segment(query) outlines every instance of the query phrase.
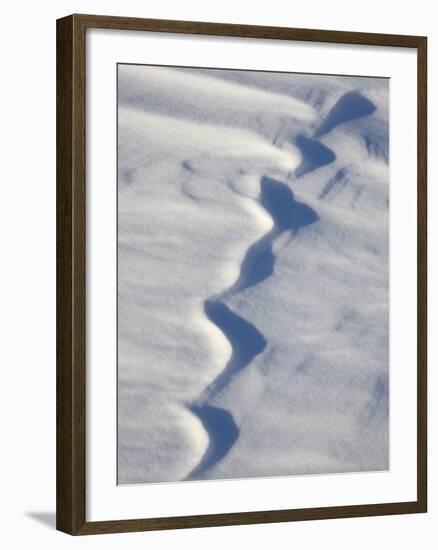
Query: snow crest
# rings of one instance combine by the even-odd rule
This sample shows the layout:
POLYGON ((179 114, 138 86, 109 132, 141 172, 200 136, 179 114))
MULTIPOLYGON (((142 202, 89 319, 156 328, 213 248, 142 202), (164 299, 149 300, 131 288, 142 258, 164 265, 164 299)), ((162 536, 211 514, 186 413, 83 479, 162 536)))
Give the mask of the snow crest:
POLYGON ((119 277, 118 482, 131 483, 380 470, 388 468, 388 202, 388 84, 381 79, 119 65, 118 273, 119 277))

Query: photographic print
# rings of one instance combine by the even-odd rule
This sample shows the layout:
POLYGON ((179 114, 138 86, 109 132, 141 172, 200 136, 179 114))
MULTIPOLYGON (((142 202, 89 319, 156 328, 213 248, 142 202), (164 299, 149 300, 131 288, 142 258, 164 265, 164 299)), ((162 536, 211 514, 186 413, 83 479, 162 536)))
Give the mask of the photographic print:
POLYGON ((56 159, 57 260, 56 443, 56 529, 72 535, 82 535, 420 513, 427 512, 427 37, 421 36, 75 14, 57 20, 56 159))
POLYGON ((389 78, 124 64, 117 65, 118 170, 117 201, 118 466, 118 484, 129 484, 386 471, 389 465, 389 78))

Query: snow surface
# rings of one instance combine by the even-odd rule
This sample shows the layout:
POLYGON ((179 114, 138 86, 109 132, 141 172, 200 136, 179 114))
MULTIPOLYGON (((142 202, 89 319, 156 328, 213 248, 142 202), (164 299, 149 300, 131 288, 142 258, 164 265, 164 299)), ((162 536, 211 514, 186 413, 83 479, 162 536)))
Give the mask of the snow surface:
POLYGON ((388 149, 389 87, 387 79, 129 65, 118 66, 118 483, 133 483, 386 470, 389 466, 388 384, 389 376, 389 186, 388 149))

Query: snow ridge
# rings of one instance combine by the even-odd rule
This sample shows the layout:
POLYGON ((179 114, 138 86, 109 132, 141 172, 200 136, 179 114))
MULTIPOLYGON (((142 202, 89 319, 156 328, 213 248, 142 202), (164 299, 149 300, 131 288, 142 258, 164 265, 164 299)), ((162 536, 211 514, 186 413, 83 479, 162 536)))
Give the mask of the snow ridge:
POLYGON ((260 184, 261 189, 259 202, 272 218, 273 226, 271 230, 249 248, 242 262, 238 278, 232 286, 221 293, 204 301, 204 310, 208 319, 218 327, 230 341, 232 348, 232 355, 225 368, 204 391, 196 404, 189 406, 190 410, 198 417, 209 436, 209 444, 205 453, 200 462, 186 479, 195 479, 201 476, 218 462, 224 458, 239 436, 239 429, 231 413, 223 409, 210 406, 209 402, 228 385, 236 374, 250 364, 256 356, 265 350, 267 343, 264 337, 255 326, 232 311, 223 301, 229 297, 261 282, 272 275, 276 258, 272 250, 273 243, 279 236, 288 231, 294 236, 304 227, 317 221, 318 217, 315 211, 305 204, 295 200, 293 193, 286 184, 264 175, 260 184))
MULTIPOLYGON (((282 233, 289 232, 294 239, 302 228, 318 221, 318 214, 309 206, 296 200, 292 191, 287 184, 265 175, 261 178, 258 202, 272 218, 273 228, 249 248, 240 267, 240 274, 233 285, 219 294, 207 299, 204 304, 204 311, 209 320, 219 328, 228 339, 232 347, 232 355, 224 369, 207 387, 196 402, 188 407, 198 418, 209 436, 209 444, 198 465, 191 471, 186 480, 202 479, 208 470, 224 458, 238 439, 240 431, 231 412, 219 407, 212 406, 208 403, 226 387, 239 372, 250 365, 254 358, 266 349, 267 342, 263 335, 254 325, 231 310, 224 302, 228 298, 262 282, 273 274, 276 257, 273 251, 273 243, 282 233)), ((296 179, 336 160, 336 152, 319 142, 319 138, 330 132, 340 124, 372 114, 376 109, 374 104, 355 90, 344 94, 332 108, 312 138, 301 135, 296 136, 296 144, 302 155, 302 161, 295 171, 296 179)), ((339 171, 333 180, 327 184, 320 197, 323 198, 339 180, 343 178, 343 172, 339 171)))
POLYGON ((118 483, 125 484, 375 471, 387 469, 389 453, 388 392, 389 201, 388 168, 389 85, 385 79, 370 78, 120 65, 118 107, 118 483))

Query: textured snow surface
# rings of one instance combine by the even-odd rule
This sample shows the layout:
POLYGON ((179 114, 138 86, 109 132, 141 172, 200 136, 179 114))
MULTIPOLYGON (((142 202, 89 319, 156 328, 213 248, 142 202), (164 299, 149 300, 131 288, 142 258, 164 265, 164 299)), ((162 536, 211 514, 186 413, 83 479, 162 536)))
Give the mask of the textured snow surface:
POLYGON ((118 483, 133 483, 386 470, 389 464, 388 384, 389 376, 389 198, 388 147, 389 87, 385 79, 240 71, 118 65, 118 483))

